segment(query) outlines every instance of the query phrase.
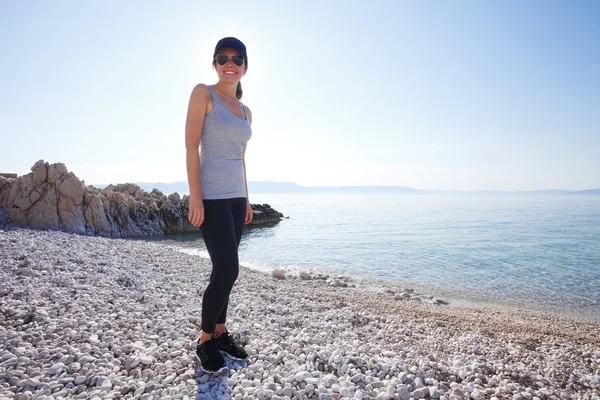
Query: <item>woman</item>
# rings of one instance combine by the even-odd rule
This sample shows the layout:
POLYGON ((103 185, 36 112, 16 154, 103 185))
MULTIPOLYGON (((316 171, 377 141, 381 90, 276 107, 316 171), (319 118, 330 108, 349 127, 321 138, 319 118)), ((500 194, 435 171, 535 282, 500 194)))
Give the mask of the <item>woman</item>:
POLYGON ((248 61, 245 45, 236 38, 228 37, 217 42, 213 57, 213 65, 218 75, 218 82, 211 86, 199 84, 193 89, 189 103, 185 130, 186 160, 190 194, 188 220, 200 229, 212 262, 212 272, 210 281, 204 293, 202 307, 202 332, 198 342, 196 354, 204 371, 210 373, 219 373, 227 369, 222 353, 234 359, 247 359, 247 352, 240 346, 235 344, 225 326, 229 295, 239 272, 238 249, 244 225, 252 221, 252 211, 248 198, 245 161, 246 145, 251 136, 252 115, 249 109, 240 102, 242 95, 241 79, 247 71, 248 61))

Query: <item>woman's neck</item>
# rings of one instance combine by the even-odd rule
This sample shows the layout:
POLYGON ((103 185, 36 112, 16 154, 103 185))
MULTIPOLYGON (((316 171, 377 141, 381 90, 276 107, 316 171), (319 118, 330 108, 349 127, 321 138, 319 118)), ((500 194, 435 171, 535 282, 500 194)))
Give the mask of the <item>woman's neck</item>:
POLYGON ((236 85, 232 85, 221 83, 223 82, 219 82, 213 86, 221 93, 233 99, 237 99, 236 93, 237 87, 237 83, 236 85))

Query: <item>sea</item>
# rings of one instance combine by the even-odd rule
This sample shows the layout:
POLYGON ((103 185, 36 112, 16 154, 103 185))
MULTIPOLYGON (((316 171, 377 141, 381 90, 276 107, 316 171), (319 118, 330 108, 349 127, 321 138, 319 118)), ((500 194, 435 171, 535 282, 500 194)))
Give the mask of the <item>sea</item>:
MULTIPOLYGON (((374 288, 394 286, 408 288, 462 305, 497 305, 568 314, 600 322, 600 196, 571 195, 471 194, 268 194, 258 193, 251 196, 252 204, 268 204, 286 216, 280 223, 267 226, 246 228, 239 249, 241 265, 269 272, 276 268, 282 268, 290 273, 303 271, 350 277, 359 285, 374 288)), ((200 233, 151 238, 176 247, 185 252, 209 258, 200 233)))

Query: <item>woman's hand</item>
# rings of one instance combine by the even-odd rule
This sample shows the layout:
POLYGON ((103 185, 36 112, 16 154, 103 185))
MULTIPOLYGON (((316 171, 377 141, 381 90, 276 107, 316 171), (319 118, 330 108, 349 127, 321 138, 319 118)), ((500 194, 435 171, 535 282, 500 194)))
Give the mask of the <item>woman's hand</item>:
POLYGON ((251 206, 249 202, 247 202, 247 207, 245 220, 244 224, 249 224, 252 220, 253 216, 253 212, 251 206))
POLYGON ((201 196, 195 196, 191 195, 189 201, 189 208, 188 219, 191 224, 197 227, 201 226, 204 220, 204 205, 201 196))

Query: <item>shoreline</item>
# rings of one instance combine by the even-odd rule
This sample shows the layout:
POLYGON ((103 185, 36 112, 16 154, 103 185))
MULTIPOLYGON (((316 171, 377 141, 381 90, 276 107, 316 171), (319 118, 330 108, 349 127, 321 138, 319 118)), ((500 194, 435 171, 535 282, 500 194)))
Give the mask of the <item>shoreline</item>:
MULTIPOLYGON (((391 276, 364 277, 353 274, 343 275, 336 272, 329 271, 325 268, 314 269, 316 268, 305 269, 300 266, 287 267, 257 265, 245 260, 240 260, 241 266, 270 274, 273 270, 282 269, 289 276, 297 276, 302 273, 325 276, 331 280, 340 279, 352 284, 360 285, 366 290, 383 290, 390 288, 399 292, 405 288, 418 292, 422 296, 435 297, 449 302, 451 306, 458 306, 468 308, 506 308, 510 310, 524 310, 541 314, 563 315, 567 314, 575 320, 600 323, 600 303, 597 307, 593 301, 588 300, 588 304, 566 303, 560 304, 558 298, 554 299, 554 304, 545 303, 539 298, 529 302, 523 299, 513 299, 501 294, 492 294, 486 291, 476 292, 469 290, 449 290, 440 285, 433 286, 411 282, 403 282, 391 276)), ((174 247, 186 253, 209 259, 208 253, 204 249, 197 246, 192 247, 181 245, 193 237, 192 242, 201 238, 200 234, 169 235, 165 235, 154 237, 125 238, 125 240, 142 241, 174 247), (181 239, 189 236, 188 240, 181 239)))
POLYGON ((277 279, 266 273, 243 267, 230 299, 228 327, 251 354, 249 362, 229 362, 230 374, 218 378, 202 374, 197 367, 193 350, 201 312, 201 298, 211 269, 208 261, 158 243, 80 236, 72 234, 0 227, 1 270, 0 385, 0 397, 30 400, 43 394, 57 398, 141 398, 148 399, 203 398, 325 398, 404 399, 511 398, 515 399, 600 398, 600 345, 597 338, 600 323, 524 310, 469 308, 395 299, 398 293, 337 286, 320 279, 277 279))
MULTIPOLYGON (((246 268, 271 275, 274 270, 282 270, 287 278, 298 278, 300 274, 305 273, 315 276, 325 277, 327 282, 333 283, 337 281, 341 281, 359 286, 363 290, 379 292, 390 290, 400 293, 405 289, 420 295, 422 300, 439 299, 448 302, 446 306, 470 309, 502 309, 508 311, 523 311, 541 315, 567 316, 576 321, 595 323, 600 323, 600 310, 582 310, 571 307, 539 303, 528 303, 521 301, 507 299, 503 301, 497 296, 485 296, 479 293, 467 297, 466 292, 457 292, 445 291, 442 287, 429 288, 424 285, 418 285, 387 279, 383 277, 364 277, 348 275, 333 274, 323 269, 317 270, 312 269, 267 267, 248 264, 241 261, 240 267, 246 268)), ((162 245, 163 238, 125 238, 125 240, 142 241, 171 247, 179 251, 209 260, 206 251, 190 247, 180 246, 172 242, 162 245)))

